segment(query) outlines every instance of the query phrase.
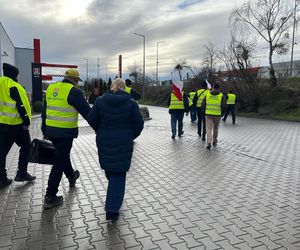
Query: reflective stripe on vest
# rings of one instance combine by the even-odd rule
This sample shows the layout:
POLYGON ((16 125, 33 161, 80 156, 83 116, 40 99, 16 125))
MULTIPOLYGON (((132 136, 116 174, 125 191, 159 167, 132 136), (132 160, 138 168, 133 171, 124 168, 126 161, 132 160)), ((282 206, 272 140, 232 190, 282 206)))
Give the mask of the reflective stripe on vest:
POLYGON ((202 102, 204 98, 209 92, 209 90, 203 89, 199 89, 197 92, 198 99, 196 105, 196 107, 201 107, 202 102))
POLYGON ((131 92, 131 88, 126 86, 125 89, 125 93, 126 91, 129 95, 131 92))
POLYGON ((180 109, 184 110, 184 104, 182 99, 182 101, 178 100, 178 99, 172 92, 171 94, 171 99, 169 107, 169 109, 180 109))
POLYGON ((19 113, 16 114, 4 112, 0 111, 0 115, 11 117, 18 118, 16 117, 20 117, 19 113))
POLYGON ((78 113, 74 107, 69 104, 67 100, 70 92, 74 85, 67 83, 58 82, 48 86, 46 93, 46 100, 47 104, 46 113, 46 125, 48 126, 62 128, 78 128, 78 113))
POLYGON ((6 102, 0 102, 0 106, 4 106, 11 107, 15 108, 16 106, 16 104, 14 104, 6 102))
POLYGON ((231 93, 228 94, 227 104, 235 104, 236 99, 236 95, 231 93))
POLYGON ((205 114, 208 115, 221 115, 221 107, 222 97, 223 97, 222 93, 221 93, 217 95, 213 95, 209 93, 206 96, 206 107, 205 114))
POLYGON ((20 115, 17 108, 15 100, 13 100, 10 96, 10 88, 14 87, 17 88, 20 97, 24 108, 25 108, 26 112, 26 117, 27 115, 29 119, 31 122, 31 109, 29 101, 26 93, 24 88, 18 83, 7 77, 0 77, 0 123, 5 124, 11 125, 15 125, 22 124, 23 120, 20 115))

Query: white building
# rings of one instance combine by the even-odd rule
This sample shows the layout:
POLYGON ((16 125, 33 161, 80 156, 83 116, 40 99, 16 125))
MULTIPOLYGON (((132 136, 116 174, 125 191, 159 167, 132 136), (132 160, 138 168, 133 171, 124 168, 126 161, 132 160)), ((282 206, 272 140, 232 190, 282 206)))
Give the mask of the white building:
POLYGON ((2 67, 2 63, 8 63, 18 67, 19 71, 19 82, 26 90, 26 92, 32 92, 32 83, 31 64, 34 60, 34 50, 27 48, 21 48, 15 47, 4 28, 0 21, 0 66, 1 64, 0 76, 3 76, 2 67))

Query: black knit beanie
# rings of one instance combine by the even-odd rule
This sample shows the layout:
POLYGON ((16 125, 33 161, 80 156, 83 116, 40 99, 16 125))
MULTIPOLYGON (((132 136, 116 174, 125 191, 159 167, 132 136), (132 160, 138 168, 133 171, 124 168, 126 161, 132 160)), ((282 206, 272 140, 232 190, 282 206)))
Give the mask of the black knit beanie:
POLYGON ((125 82, 126 86, 131 86, 132 85, 132 81, 130 79, 126 79, 125 82))
POLYGON ((12 65, 5 63, 3 63, 3 68, 2 66, 3 71, 3 75, 10 78, 14 80, 17 80, 17 76, 19 75, 19 71, 18 68, 12 65))

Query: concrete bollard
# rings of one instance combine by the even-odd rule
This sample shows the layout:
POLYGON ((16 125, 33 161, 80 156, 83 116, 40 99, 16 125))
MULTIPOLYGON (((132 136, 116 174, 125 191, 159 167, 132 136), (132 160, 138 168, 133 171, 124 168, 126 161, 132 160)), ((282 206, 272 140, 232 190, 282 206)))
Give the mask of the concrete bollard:
POLYGON ((144 120, 150 120, 153 118, 150 118, 149 111, 147 107, 140 107, 139 109, 142 116, 144 120))

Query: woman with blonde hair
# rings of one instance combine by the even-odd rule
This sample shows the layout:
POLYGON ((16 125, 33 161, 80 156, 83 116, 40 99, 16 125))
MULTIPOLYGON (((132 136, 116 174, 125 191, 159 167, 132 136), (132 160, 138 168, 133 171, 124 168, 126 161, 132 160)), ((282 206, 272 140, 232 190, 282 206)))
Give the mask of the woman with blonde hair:
POLYGON ((88 122, 96 132, 96 142, 98 149, 99 160, 101 168, 104 169, 106 177, 108 180, 108 187, 105 207, 107 220, 116 220, 119 215, 119 210, 123 201, 125 191, 126 173, 130 168, 133 149, 133 140, 139 136, 143 128, 144 123, 140 113, 138 104, 124 91, 125 87, 125 83, 123 79, 117 77, 112 83, 111 90, 106 93, 102 96, 97 98, 95 103, 88 117, 88 122))
POLYGON ((114 93, 115 93, 120 90, 123 90, 124 91, 126 86, 125 83, 125 81, 121 78, 116 78, 112 83, 111 87, 111 91, 114 93))

